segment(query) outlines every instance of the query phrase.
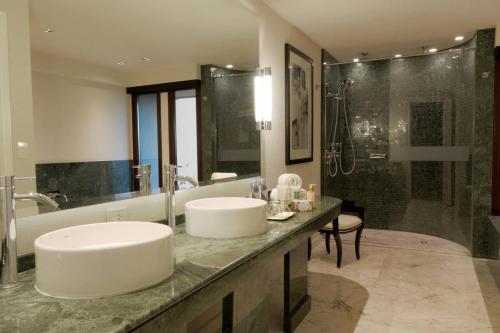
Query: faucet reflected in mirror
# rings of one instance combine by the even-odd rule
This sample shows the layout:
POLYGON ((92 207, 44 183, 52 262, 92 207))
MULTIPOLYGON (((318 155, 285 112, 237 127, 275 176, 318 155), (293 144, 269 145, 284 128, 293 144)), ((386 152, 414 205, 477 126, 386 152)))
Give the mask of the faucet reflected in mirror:
POLYGON ((136 165, 131 168, 136 169, 137 169, 137 173, 135 177, 139 182, 139 192, 143 195, 150 195, 151 193, 151 165, 149 164, 143 164, 139 165, 136 165))

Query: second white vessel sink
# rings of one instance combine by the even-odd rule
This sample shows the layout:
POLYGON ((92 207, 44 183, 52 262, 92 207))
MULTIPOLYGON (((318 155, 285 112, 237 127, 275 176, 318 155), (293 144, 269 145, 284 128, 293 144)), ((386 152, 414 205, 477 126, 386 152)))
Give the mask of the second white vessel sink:
POLYGON ((250 198, 234 197, 220 197, 218 198, 210 198, 195 200, 187 202, 185 206, 186 226, 186 231, 189 235, 201 237, 214 238, 231 238, 253 236, 265 233, 267 229, 266 208, 266 202, 263 200, 250 198))
POLYGON ((94 298, 122 294, 146 288, 156 284, 168 278, 173 272, 174 265, 173 256, 173 233, 171 228, 162 224, 146 222, 127 222, 110 222, 82 225, 61 229, 42 235, 35 240, 36 279, 36 289, 45 295, 63 298, 94 298))

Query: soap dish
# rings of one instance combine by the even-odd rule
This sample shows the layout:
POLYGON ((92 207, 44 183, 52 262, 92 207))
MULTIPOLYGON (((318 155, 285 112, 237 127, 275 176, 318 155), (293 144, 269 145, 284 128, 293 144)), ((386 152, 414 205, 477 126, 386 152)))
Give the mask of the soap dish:
POLYGON ((281 212, 281 213, 271 216, 267 217, 268 220, 277 221, 282 221, 286 220, 290 218, 296 214, 296 212, 281 212))

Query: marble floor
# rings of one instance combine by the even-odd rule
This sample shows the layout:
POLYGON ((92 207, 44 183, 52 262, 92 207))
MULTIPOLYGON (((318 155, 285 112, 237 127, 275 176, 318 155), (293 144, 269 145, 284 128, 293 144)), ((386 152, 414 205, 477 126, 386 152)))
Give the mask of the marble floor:
MULTIPOLYGON (((380 231, 367 229, 363 241, 361 251, 361 260, 355 260, 353 241, 349 235, 343 235, 343 243, 344 254, 342 269, 336 269, 336 255, 334 251, 329 255, 326 253, 322 237, 318 234, 313 239, 313 252, 309 267, 309 275, 310 293, 313 299, 311 311, 295 332, 376 333, 446 333, 450 332, 491 333, 500 333, 500 264, 496 261, 472 259, 465 248, 448 241, 434 237, 416 234, 391 231, 380 231)), ((332 250, 336 247, 332 244, 332 250)))

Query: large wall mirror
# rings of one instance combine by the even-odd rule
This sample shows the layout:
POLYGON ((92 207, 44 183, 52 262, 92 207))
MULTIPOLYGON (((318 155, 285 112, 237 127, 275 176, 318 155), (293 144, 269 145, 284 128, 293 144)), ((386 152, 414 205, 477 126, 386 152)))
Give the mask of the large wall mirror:
POLYGON ((52 0, 31 0, 30 5, 30 22, 34 129, 35 143, 33 148, 37 191, 50 196, 60 204, 60 208, 71 208, 141 195, 135 165, 149 165, 151 170, 151 186, 154 193, 162 190, 162 165, 169 163, 182 166, 178 173, 191 176, 202 184, 210 183, 214 178, 243 177, 260 173, 260 135, 256 129, 254 115, 253 74, 258 65, 258 18, 237 0, 134 1, 130 0, 84 1, 52 0))

